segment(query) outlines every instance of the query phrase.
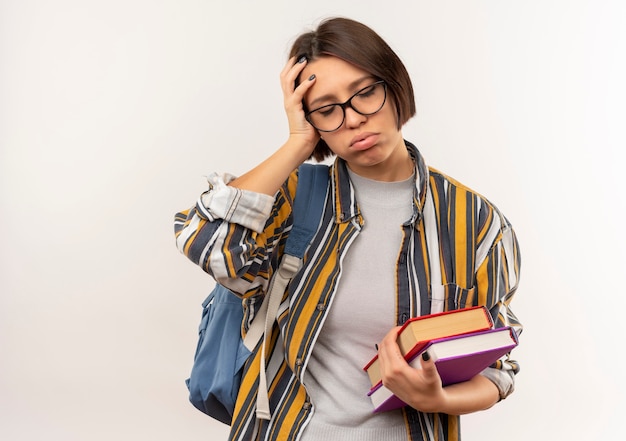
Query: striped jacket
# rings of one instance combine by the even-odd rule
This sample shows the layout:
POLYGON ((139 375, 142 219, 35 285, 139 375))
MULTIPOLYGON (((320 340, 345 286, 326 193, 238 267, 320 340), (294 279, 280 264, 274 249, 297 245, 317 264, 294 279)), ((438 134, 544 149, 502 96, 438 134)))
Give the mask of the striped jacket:
MULTIPOLYGON (((403 239, 397 263, 396 318, 399 325, 412 316, 476 305, 487 305, 497 326, 512 326, 519 334, 523 328, 508 306, 518 285, 520 258, 517 240, 509 222, 490 202, 468 188, 426 165, 417 149, 407 141, 407 147, 416 164, 416 177, 412 216, 403 226, 403 239)), ((348 176, 345 162, 338 158, 331 167, 325 207, 317 233, 304 259, 303 266, 285 292, 267 352, 267 370, 272 418, 268 421, 255 419, 255 407, 261 351, 257 348, 246 364, 231 429, 230 440, 296 440, 315 410, 301 381, 309 358, 341 276, 340 261, 346 256, 364 221, 348 176)), ((293 172, 274 198, 225 186, 224 180, 216 175, 210 177, 211 189, 202 195, 195 206, 176 215, 175 232, 179 249, 218 281, 242 296, 245 314, 242 329, 244 335, 261 301, 273 272, 277 268, 292 222, 291 209, 297 182, 297 172, 293 172)), ((442 414, 426 414, 407 407, 403 411, 406 423, 408 440, 460 440, 459 417, 442 414)), ((498 386, 502 399, 512 391, 514 374, 519 370, 517 363, 506 356, 498 362, 487 376, 498 386)))

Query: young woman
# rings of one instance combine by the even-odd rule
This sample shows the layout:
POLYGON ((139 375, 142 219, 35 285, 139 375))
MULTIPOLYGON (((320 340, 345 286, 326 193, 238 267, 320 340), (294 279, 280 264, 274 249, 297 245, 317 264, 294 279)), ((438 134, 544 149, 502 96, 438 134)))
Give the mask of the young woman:
POLYGON ((512 392, 518 365, 507 356, 469 381, 443 387, 432 360, 422 360, 422 370, 409 367, 396 344, 397 326, 414 316, 477 305, 486 305, 498 326, 512 326, 519 333, 522 327, 508 307, 518 282, 520 258, 516 238, 509 222, 488 200, 427 165, 416 147, 403 139, 401 127, 416 113, 412 87, 405 67, 389 46, 372 29, 352 20, 337 18, 325 21, 314 31, 301 35, 292 46, 291 57, 280 76, 289 128, 288 140, 261 164, 238 178, 213 173, 209 178, 210 187, 192 208, 178 214, 175 228, 178 248, 222 284, 241 295, 245 309, 244 330, 260 304, 281 256, 291 226, 298 165, 311 158, 322 160, 331 155, 337 156, 329 171, 328 192, 318 231, 305 257, 302 268, 287 289, 270 344, 268 379, 272 416, 269 421, 254 418, 260 355, 258 351, 248 360, 232 423, 231 440, 460 440, 459 415, 489 408, 512 392), (362 367, 373 357, 377 341, 383 384, 409 405, 399 410, 375 414, 367 392, 371 384, 362 367))

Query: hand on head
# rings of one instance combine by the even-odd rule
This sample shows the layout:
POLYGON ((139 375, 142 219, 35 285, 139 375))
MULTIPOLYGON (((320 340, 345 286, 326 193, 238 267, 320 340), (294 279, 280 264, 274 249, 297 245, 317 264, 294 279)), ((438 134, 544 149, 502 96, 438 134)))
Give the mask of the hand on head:
POLYGON ((314 76, 305 79, 301 79, 297 87, 295 85, 297 80, 307 63, 306 57, 298 60, 293 57, 287 63, 280 74, 281 86, 283 94, 284 106, 287 115, 289 127, 289 136, 304 142, 304 145, 311 147, 307 157, 311 154, 319 138, 319 133, 308 122, 305 117, 303 102, 306 93, 315 82, 314 76))

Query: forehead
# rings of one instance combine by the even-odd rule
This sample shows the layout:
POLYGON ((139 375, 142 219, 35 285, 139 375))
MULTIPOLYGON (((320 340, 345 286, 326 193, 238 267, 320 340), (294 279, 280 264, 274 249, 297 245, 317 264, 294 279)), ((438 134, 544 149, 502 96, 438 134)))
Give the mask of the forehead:
POLYGON ((335 98, 340 98, 349 95, 373 77, 370 73, 354 65, 334 56, 324 56, 309 62, 301 74, 302 78, 308 78, 312 75, 316 76, 315 83, 308 92, 306 99, 310 102, 324 96, 335 98))

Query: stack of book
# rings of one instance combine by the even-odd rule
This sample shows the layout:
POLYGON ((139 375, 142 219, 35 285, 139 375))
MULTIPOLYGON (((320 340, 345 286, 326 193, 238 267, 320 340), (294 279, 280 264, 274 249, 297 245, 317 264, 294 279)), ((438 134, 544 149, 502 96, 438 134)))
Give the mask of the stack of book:
MULTIPOLYGON (((444 386, 469 380, 513 349, 518 343, 517 335, 511 327, 495 328, 489 311, 483 305, 417 317, 407 321, 398 332, 397 342, 404 357, 411 366, 417 369, 421 368, 421 356, 426 350, 434 361, 444 386)), ((382 384, 378 356, 376 355, 363 369, 367 372, 372 386, 368 394, 374 406, 374 412, 380 412, 399 408, 407 405, 382 384)))

